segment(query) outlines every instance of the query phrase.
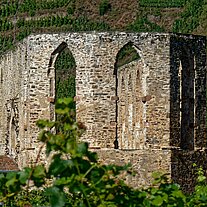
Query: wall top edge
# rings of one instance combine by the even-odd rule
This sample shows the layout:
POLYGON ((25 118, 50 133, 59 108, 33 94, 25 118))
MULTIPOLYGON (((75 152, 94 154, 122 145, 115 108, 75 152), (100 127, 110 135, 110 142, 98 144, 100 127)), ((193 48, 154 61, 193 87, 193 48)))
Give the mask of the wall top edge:
POLYGON ((154 37, 160 36, 161 37, 182 37, 190 39, 201 38, 206 38, 206 36, 190 34, 176 33, 168 32, 170 33, 160 32, 162 33, 156 32, 136 32, 110 31, 99 32, 97 31, 82 31, 80 32, 68 32, 50 33, 33 33, 31 34, 23 40, 31 39, 30 38, 39 36, 51 36, 64 35, 62 36, 69 35, 80 35, 85 36, 89 35, 106 36, 130 36, 128 37, 133 36, 145 37, 149 36, 154 37))
POLYGON ((94 31, 84 31, 80 32, 70 32, 50 33, 33 33, 19 42, 15 42, 15 48, 11 49, 7 49, 9 50, 0 53, 0 57, 13 51, 17 48, 24 49, 22 48, 27 48, 30 44, 30 42, 39 41, 39 42, 52 38, 51 40, 57 37, 63 39, 74 39, 78 38, 79 39, 83 38, 90 39, 94 37, 97 38, 109 39, 113 40, 125 39, 129 40, 134 41, 134 40, 159 38, 163 39, 167 39, 170 41, 171 38, 178 38, 197 40, 206 42, 207 38, 206 36, 196 35, 191 34, 171 33, 148 32, 133 32, 113 31, 106 31, 102 32, 94 31))

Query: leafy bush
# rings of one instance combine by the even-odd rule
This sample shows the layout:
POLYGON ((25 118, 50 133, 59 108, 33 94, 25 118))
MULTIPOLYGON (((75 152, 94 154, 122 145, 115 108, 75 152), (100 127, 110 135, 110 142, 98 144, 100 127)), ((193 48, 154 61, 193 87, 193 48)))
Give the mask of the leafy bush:
POLYGON ((71 109, 73 103, 72 99, 62 99, 57 102, 56 109, 56 113, 62 116, 58 121, 39 120, 37 124, 42 131, 37 139, 42 143, 37 157, 37 161, 31 168, 27 167, 18 172, 11 172, 6 175, 0 173, 0 202, 4 202, 5 206, 10 206, 14 207, 23 206, 42 206, 63 207, 61 206, 74 207, 84 206, 99 207, 109 206, 113 207, 124 206, 134 207, 175 206, 179 207, 190 206, 207 206, 207 190, 206 179, 201 168, 198 173, 198 183, 193 194, 189 196, 184 194, 180 189, 178 185, 168 182, 166 175, 158 174, 154 174, 154 186, 144 189, 134 189, 126 185, 123 181, 118 178, 122 171, 130 171, 129 166, 103 165, 98 162, 98 158, 96 152, 91 152, 88 148, 88 144, 79 140, 79 138, 85 129, 84 124, 75 122, 73 116, 74 112, 71 109), (38 163, 39 157, 45 146, 47 156, 51 155, 52 158, 47 169, 43 164, 38 163))
POLYGON ((99 6, 99 14, 102 16, 108 12, 110 9, 111 11, 111 5, 108 0, 102 0, 99 6))

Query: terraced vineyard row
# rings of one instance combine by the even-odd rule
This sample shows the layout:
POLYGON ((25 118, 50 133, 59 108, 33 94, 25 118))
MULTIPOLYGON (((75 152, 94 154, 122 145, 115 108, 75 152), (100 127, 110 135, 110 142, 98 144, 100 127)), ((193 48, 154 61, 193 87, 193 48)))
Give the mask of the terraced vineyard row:
POLYGON ((73 0, 49 0, 51 1, 45 0, 24 0, 23 2, 19 1, 15 1, 10 3, 5 3, 5 2, 0 4, 0 17, 8 17, 13 15, 18 14, 18 15, 26 12, 31 16, 35 15, 35 12, 41 10, 48 10, 55 9, 63 7, 69 7, 73 5, 75 1, 73 0))
POLYGON ((137 32, 157 32, 170 31, 186 33, 190 33, 201 26, 201 20, 200 16, 202 15, 203 23, 205 20, 205 11, 202 9, 205 8, 206 0, 139 0, 139 4, 136 0, 131 0, 132 3, 135 2, 141 6, 139 11, 137 9, 137 18, 126 20, 127 24, 125 27, 118 28, 116 24, 125 18, 125 14, 127 14, 128 10, 122 14, 116 13, 119 8, 115 8, 115 6, 121 7, 126 4, 126 0, 101 0, 93 1, 85 0, 85 3, 79 0, 10 0, 9 3, 5 0, 1 0, 0 5, 0 50, 3 51, 11 48, 15 41, 20 41, 31 33, 34 32, 49 32, 72 31, 94 31, 92 30, 100 31, 117 30, 121 30, 137 32), (182 7, 182 11, 180 14, 180 18, 175 17, 171 24, 173 29, 169 30, 165 30, 165 26, 163 23, 165 19, 161 19, 162 13, 162 9, 170 9, 173 7, 182 7), (90 11, 97 11, 96 16, 88 16, 90 9, 85 5, 93 5, 95 8, 90 11), (106 10, 102 15, 98 11, 101 7, 101 5, 110 5, 110 9, 106 10), (153 20, 151 21, 148 17, 149 13, 155 20, 160 18, 159 22, 153 20), (115 20, 113 14, 120 15, 119 21, 115 20), (145 12, 140 12, 142 9, 145 12), (154 9, 155 14, 152 13, 154 9), (113 3, 117 1, 114 5, 113 3))
POLYGON ((90 20, 85 17, 74 18, 68 15, 64 17, 58 16, 52 16, 44 17, 37 19, 38 20, 32 19, 27 21, 24 19, 19 19, 15 25, 15 29, 14 26, 11 22, 2 23, 2 25, 0 21, 0 31, 6 31, 10 30, 10 33, 6 34, 6 35, 2 33, 0 37, 0 50, 4 51, 10 48, 15 40, 19 41, 21 40, 33 32, 42 32, 42 30, 47 31, 92 31, 94 30, 105 31, 110 29, 109 25, 103 22, 99 22, 93 21, 90 20))
POLYGON ((186 6, 185 12, 181 14, 181 18, 175 21, 173 29, 173 32, 186 33, 190 33, 196 29, 199 26, 200 22, 200 18, 204 8, 206 8, 206 13, 207 11, 207 1, 205 0, 191 0, 191 3, 186 6))
POLYGON ((145 7, 161 7, 165 8, 178 7, 183 7, 185 4, 187 0, 140 0, 139 3, 140 6, 145 7))

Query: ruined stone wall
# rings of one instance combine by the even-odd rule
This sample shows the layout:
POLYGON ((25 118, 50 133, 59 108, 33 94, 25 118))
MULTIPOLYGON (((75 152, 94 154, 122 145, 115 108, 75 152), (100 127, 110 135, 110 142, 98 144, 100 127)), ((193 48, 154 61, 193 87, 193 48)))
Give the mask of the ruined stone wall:
POLYGON ((193 149, 205 148, 207 143, 206 140, 206 59, 206 37, 196 36, 181 36, 172 35, 170 42, 170 75, 171 73, 170 82, 170 86, 171 90, 170 94, 170 140, 171 146, 181 147, 182 149, 195 150, 193 149))
MULTIPOLYGON (((169 53, 169 34, 151 34, 145 33, 141 34, 125 33, 64 33, 58 34, 32 35, 28 37, 30 56, 30 83, 31 88, 29 93, 30 113, 30 119, 28 122, 30 125, 30 135, 34 141, 38 130, 35 127, 35 121, 42 117, 52 117, 48 111, 52 109, 55 94, 54 90, 54 63, 58 54, 62 48, 61 44, 65 43, 72 53, 76 62, 76 96, 77 120, 86 124, 87 130, 82 139, 89 142, 91 147, 96 148, 114 148, 114 142, 116 138, 116 131, 117 127, 116 118, 117 113, 116 108, 117 97, 116 96, 116 75, 114 74, 116 57, 120 49, 129 42, 133 42, 134 46, 140 51, 141 60, 143 69, 142 76, 146 81, 142 85, 142 93, 145 104, 143 107, 146 111, 143 116, 147 116, 144 124, 146 127, 146 133, 145 148, 152 145, 158 145, 162 142, 165 145, 169 144, 169 118, 165 117, 169 110, 169 97, 170 93, 169 84, 169 53), (153 111, 153 117, 156 117, 156 121, 150 119, 153 111), (164 94, 162 99, 160 99, 160 93, 164 94), (163 131, 166 131, 164 140, 163 137, 163 131)), ((137 125, 134 121, 133 125, 137 125)), ((129 149, 133 147, 128 146, 129 149)))
POLYGON ((1 172, 4 171, 2 172, 7 171, 11 171, 9 170, 14 171, 18 171, 19 169, 16 162, 12 159, 5 155, 0 155, 0 170, 1 172))
POLYGON ((126 150, 104 149, 100 149, 102 150, 97 150, 100 160, 100 162, 110 164, 122 165, 130 163, 135 174, 135 176, 129 175, 124 174, 122 178, 124 180, 129 184, 134 187, 145 187, 149 186, 152 182, 153 178, 152 177, 152 173, 155 172, 168 173, 168 174, 170 178, 171 172, 171 151, 168 149, 163 150, 159 149, 139 150, 126 150))
MULTIPOLYGON (((180 172, 186 172, 179 163, 174 165, 171 148, 176 148, 189 151, 194 151, 194 149, 206 147, 205 125, 206 115, 206 41, 204 37, 169 34, 147 33, 121 33, 117 32, 111 33, 106 32, 100 33, 93 32, 89 33, 32 34, 13 50, 1 56, 0 67, 0 100, 0 111, 1 115, 0 126, 1 138, 0 142, 1 152, 14 158, 20 168, 35 161, 40 145, 37 140, 39 130, 35 123, 39 118, 54 119, 55 83, 55 62, 58 54, 67 46, 75 58, 76 66, 76 104, 77 120, 86 124, 87 130, 81 139, 89 142, 91 148, 98 150, 103 161, 109 162, 113 158, 115 163, 130 162, 140 174, 137 176, 142 178, 137 184, 148 183, 148 179, 152 171, 161 169, 171 174, 174 168, 179 165, 180 172), (127 43, 131 43, 139 55, 140 59, 123 66, 118 71, 116 67, 117 55, 127 43)), ((179 172, 175 177, 179 180, 179 172)))
POLYGON ((206 175, 207 169, 207 151, 205 150, 198 150, 190 151, 177 149, 173 149, 171 153, 171 177, 174 182, 179 184, 182 188, 185 191, 189 193, 189 192, 193 192, 194 188, 193 188, 195 185, 197 181, 197 173, 199 168, 202 167, 206 175))
POLYGON ((26 53, 27 47, 26 41, 16 46, 15 50, 10 51, 3 55, 0 59, 0 72, 1 70, 0 79, 1 79, 0 86, 0 118, 0 138, 1 136, 0 145, 0 151, 1 155, 9 155, 19 164, 18 154, 22 154, 25 149, 25 137, 27 137, 24 130, 24 113, 23 115, 25 100, 26 100, 28 87, 27 76, 28 73, 26 64, 27 52, 26 53))
POLYGON ((197 173, 199 168, 202 167, 206 175, 207 169, 207 150, 185 150, 179 149, 173 148, 175 149, 151 149, 145 150, 141 149, 137 150, 127 150, 105 149, 97 150, 100 162, 110 164, 122 165, 130 163, 135 174, 134 176, 127 174, 123 174, 121 178, 127 182, 130 185, 134 187, 145 187, 150 186, 153 180, 152 173, 155 172, 166 173, 169 178, 176 183, 179 184, 184 191, 189 193, 193 192, 197 179, 197 173))

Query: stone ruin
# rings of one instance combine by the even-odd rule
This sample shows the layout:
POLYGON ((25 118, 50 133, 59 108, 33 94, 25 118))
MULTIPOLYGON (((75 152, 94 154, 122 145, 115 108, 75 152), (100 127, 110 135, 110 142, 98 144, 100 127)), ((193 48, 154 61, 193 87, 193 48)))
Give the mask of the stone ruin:
POLYGON ((182 185, 184 189, 190 189, 193 183, 194 170, 192 166, 193 162, 206 168, 206 149, 207 144, 206 135, 206 37, 201 36, 161 33, 90 32, 74 33, 68 33, 54 34, 33 34, 26 38, 12 50, 4 53, 0 58, 0 155, 10 157, 17 163, 19 168, 34 162, 39 146, 37 139, 39 131, 35 123, 39 118, 54 119, 55 81, 55 61, 61 51, 67 47, 72 53, 76 63, 76 106, 77 120, 82 122, 86 125, 87 129, 82 139, 90 144, 90 148, 98 152, 101 160, 106 163, 124 164, 130 162, 137 173, 135 177, 127 177, 127 182, 134 186, 149 185, 152 172, 157 171, 167 172, 174 181, 182 185), (118 68, 117 61, 117 56, 120 50, 127 44, 131 44, 138 54, 139 58, 118 68))

